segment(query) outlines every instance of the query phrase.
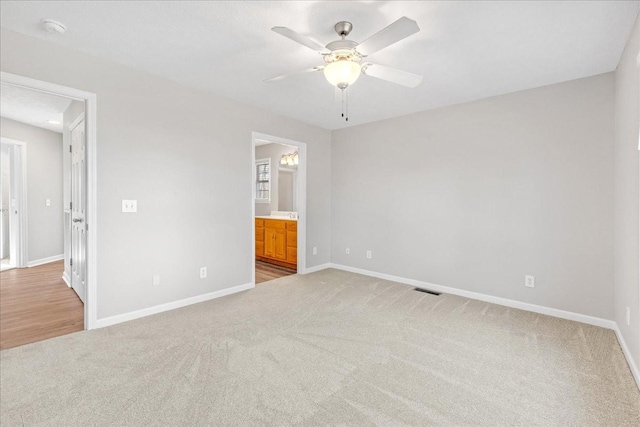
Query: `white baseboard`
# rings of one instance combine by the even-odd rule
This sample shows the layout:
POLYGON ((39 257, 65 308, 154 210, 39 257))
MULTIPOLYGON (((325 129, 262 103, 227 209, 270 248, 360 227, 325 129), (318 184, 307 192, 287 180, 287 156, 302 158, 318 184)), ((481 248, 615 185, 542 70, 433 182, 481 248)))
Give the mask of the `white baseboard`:
POLYGON ((27 267, 33 267, 64 259, 64 254, 59 254, 61 255, 57 255, 32 261, 27 262, 27 267))
POLYGON ((303 274, 307 274, 319 271, 326 269, 331 268, 331 264, 330 263, 326 263, 317 266, 306 268, 303 274))
POLYGON ((65 270, 62 276, 62 280, 67 284, 67 286, 71 288, 71 281, 67 274, 67 270, 66 272, 65 270))
POLYGON ((631 371, 638 387, 640 390, 640 371, 616 322, 614 321, 562 310, 526 303, 488 295, 458 289, 411 279, 371 271, 332 263, 328 267, 369 276, 431 290, 465 297, 492 303, 499 305, 515 308, 570 320, 610 329, 614 331, 622 349, 631 371))
POLYGON ((250 289, 255 287, 253 283, 249 283, 201 295, 159 305, 132 312, 117 315, 97 320, 93 328, 101 328, 136 319, 163 312, 214 299, 250 289))
POLYGON ((633 375, 637 385, 640 390, 640 371, 634 359, 620 330, 616 322, 614 330, 616 335, 624 354, 630 369, 633 375))
POLYGON ((431 290, 438 292, 451 294, 504 306, 556 317, 602 327, 609 329, 615 329, 616 325, 614 321, 577 313, 537 305, 493 296, 430 283, 372 271, 331 263, 331 268, 342 270, 369 276, 431 290))

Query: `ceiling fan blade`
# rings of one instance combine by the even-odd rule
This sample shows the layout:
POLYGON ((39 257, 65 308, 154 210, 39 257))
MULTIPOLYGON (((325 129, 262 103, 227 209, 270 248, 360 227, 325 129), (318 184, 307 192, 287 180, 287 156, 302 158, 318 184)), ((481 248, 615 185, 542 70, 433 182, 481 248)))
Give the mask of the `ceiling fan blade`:
POLYGON ((418 86, 422 82, 423 77, 415 74, 384 66, 368 63, 362 66, 362 73, 366 75, 411 88, 418 86))
POLYGON ((282 80, 289 77, 296 75, 301 74, 322 70, 325 67, 321 66, 317 66, 312 68, 294 72, 274 77, 264 80, 264 82, 272 82, 282 80))
POLYGON ((358 52, 366 56, 370 55, 403 39, 411 35, 420 31, 420 29, 415 21, 406 17, 402 17, 388 26, 384 28, 361 43, 357 47, 358 52))
POLYGON ((273 27, 272 30, 273 31, 292 40, 309 48, 320 53, 324 54, 331 53, 328 49, 317 42, 290 29, 286 27, 273 27))

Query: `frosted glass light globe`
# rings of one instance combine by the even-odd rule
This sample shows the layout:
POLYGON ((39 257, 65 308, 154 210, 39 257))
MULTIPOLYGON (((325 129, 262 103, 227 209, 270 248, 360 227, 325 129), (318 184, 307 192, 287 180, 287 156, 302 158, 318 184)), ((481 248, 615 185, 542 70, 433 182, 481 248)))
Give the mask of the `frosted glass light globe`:
POLYGON ((326 79, 331 84, 342 89, 343 89, 352 84, 356 81, 361 73, 359 64, 355 62, 343 59, 331 63, 324 67, 323 71, 326 79))

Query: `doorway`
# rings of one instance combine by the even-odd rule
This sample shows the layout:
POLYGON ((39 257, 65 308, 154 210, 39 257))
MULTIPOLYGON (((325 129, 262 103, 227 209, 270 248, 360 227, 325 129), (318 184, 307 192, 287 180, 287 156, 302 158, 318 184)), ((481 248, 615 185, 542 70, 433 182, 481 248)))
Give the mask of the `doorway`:
POLYGON ((10 225, 9 221, 10 217, 9 207, 10 193, 10 158, 9 147, 2 144, 0 147, 0 223, 0 272, 15 267, 15 264, 12 262, 10 250, 10 225))
POLYGON ((79 168, 79 173, 71 173, 77 162, 70 158, 74 147, 84 147, 84 102, 53 94, 7 84, 2 81, 0 85, 1 117, 1 148, 3 166, 8 168, 8 173, 3 172, 2 200, 9 210, 8 233, 3 233, 3 246, 8 249, 8 266, 16 269, 1 272, 0 330, 1 334, 0 348, 5 349, 84 329, 82 282, 71 276, 72 290, 65 282, 65 241, 71 237, 63 219, 69 215, 71 203, 83 205, 82 190, 76 190, 69 184, 75 184, 74 175, 81 183, 86 180, 83 169, 79 168))
POLYGON ((252 173, 251 177, 252 195, 252 245, 253 259, 252 283, 257 284, 281 277, 298 273, 305 274, 306 246, 306 143, 254 132, 252 136, 252 173))
MULTIPOLYGON (((79 329, 94 329, 96 322, 97 253, 96 192, 96 96, 92 93, 8 73, 0 72, 0 82, 3 87, 2 95, 15 91, 29 92, 33 96, 53 97, 66 99, 68 104, 61 118, 48 121, 50 125, 60 125, 63 133, 63 149, 59 156, 63 161, 64 174, 60 176, 65 194, 59 204, 55 198, 43 197, 35 198, 30 190, 29 214, 46 206, 51 211, 61 212, 60 228, 63 239, 62 249, 56 255, 34 251, 37 245, 31 240, 32 230, 38 222, 33 220, 25 222, 33 225, 16 240, 21 243, 23 252, 28 254, 20 268, 10 271, 15 290, 25 288, 23 280, 27 273, 32 273, 39 268, 46 268, 48 273, 59 280, 68 291, 80 302, 82 318, 79 329)), ((37 173, 48 169, 47 165, 36 163, 36 156, 29 156, 29 171, 37 173)), ((28 140, 26 141, 25 154, 30 153, 28 140)), ((42 118, 36 118, 35 125, 42 124, 42 118)), ((7 111, 3 103, 3 121, 7 111)), ((22 212, 28 216, 26 204, 22 212)), ((22 192, 26 200, 27 188, 22 192)), ((3 312, 9 311, 3 303, 3 312)))
POLYGON ((26 252, 21 238, 26 234, 25 202, 23 195, 26 182, 26 156, 24 142, 4 137, 0 141, 0 160, 1 164, 0 191, 1 218, 0 229, 0 271, 4 271, 18 267, 23 267, 26 263, 26 252))

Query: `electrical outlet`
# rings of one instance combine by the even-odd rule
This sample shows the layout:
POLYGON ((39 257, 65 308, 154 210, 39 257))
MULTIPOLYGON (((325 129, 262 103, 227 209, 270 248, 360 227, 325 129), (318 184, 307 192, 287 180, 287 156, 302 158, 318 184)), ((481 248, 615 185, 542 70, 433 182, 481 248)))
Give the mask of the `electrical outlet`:
POLYGON ((628 307, 626 307, 626 322, 628 326, 630 325, 631 315, 630 308, 628 307))
POLYGON ((159 286, 160 284, 160 276, 158 275, 153 275, 152 278, 152 286, 159 286))
POLYGON ((525 275, 525 286, 527 287, 534 288, 535 286, 535 278, 536 277, 527 275, 526 277, 525 275))
POLYGON ((371 259, 372 257, 372 252, 371 250, 367 250, 366 253, 366 257, 367 259, 371 259))
POLYGON ((313 247, 312 251, 313 255, 317 255, 317 247, 313 247))
POLYGON ((350 253, 350 249, 348 248, 346 248, 345 252, 348 256, 350 253))
POLYGON ((207 276, 207 267, 201 267, 200 270, 200 278, 206 278, 207 276))
POLYGON ((45 206, 50 207, 51 205, 51 201, 50 199, 46 199, 45 202, 45 206))
POLYGON ((133 213, 137 212, 137 200, 122 200, 122 212, 125 213, 133 213))

